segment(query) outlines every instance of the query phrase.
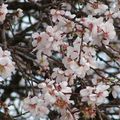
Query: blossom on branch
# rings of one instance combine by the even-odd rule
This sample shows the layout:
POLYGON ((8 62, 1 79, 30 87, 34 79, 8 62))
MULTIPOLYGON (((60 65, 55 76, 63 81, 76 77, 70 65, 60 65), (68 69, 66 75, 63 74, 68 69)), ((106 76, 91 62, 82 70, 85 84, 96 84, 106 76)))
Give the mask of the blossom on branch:
POLYGON ((0 7, 0 22, 3 23, 6 18, 6 14, 8 13, 7 6, 9 6, 3 3, 0 7))
POLYGON ((4 50, 4 52, 0 46, 0 75, 1 77, 6 78, 11 77, 12 73, 16 72, 15 71, 15 64, 12 60, 11 54, 8 50, 4 50))

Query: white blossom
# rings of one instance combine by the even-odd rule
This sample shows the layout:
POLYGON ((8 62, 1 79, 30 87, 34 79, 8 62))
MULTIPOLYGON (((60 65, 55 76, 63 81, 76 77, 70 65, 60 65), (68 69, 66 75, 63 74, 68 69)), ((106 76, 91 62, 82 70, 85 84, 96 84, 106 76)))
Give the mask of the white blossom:
POLYGON ((49 110, 46 105, 44 101, 38 97, 36 96, 32 97, 28 96, 28 97, 24 99, 23 104, 23 108, 28 111, 31 112, 32 115, 35 116, 39 116, 44 118, 49 112, 49 110))
POLYGON ((0 73, 1 77, 6 78, 11 77, 12 73, 16 72, 15 71, 15 64, 12 60, 11 54, 9 51, 5 50, 4 52, 0 46, 0 73))
POLYGON ((102 3, 98 2, 98 3, 95 1, 94 1, 90 3, 86 3, 88 4, 84 7, 83 11, 87 13, 88 14, 96 15, 100 15, 104 13, 108 8, 108 6, 102 3))
POLYGON ((6 17, 7 12, 8 14, 7 6, 9 6, 3 3, 0 7, 0 22, 2 22, 3 23, 6 17))
POLYGON ((17 10, 17 17, 22 17, 23 15, 23 10, 19 8, 17 10))
POLYGON ((107 99, 106 98, 109 94, 109 92, 107 91, 110 86, 108 85, 102 84, 104 83, 100 83, 96 86, 92 87, 87 86, 86 88, 81 90, 80 93, 80 94, 82 97, 82 101, 87 102, 89 103, 87 104, 92 104, 95 105, 93 104, 99 105, 103 103, 105 103, 103 102, 107 99))

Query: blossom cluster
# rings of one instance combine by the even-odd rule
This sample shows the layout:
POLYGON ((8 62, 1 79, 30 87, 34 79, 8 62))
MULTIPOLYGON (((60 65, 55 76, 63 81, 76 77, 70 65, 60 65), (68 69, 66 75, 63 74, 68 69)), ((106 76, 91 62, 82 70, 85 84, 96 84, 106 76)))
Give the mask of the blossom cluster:
MULTIPOLYGON (((54 0, 52 6, 45 10, 49 16, 49 20, 47 22, 31 26, 27 29, 23 30, 29 34, 25 35, 25 39, 30 35, 32 38, 32 46, 30 40, 21 40, 19 45, 19 39, 17 46, 12 45, 12 42, 16 39, 20 37, 25 32, 19 32, 19 27, 24 26, 24 24, 18 25, 16 23, 19 19, 19 18, 23 16, 22 22, 27 20, 23 14, 23 10, 19 8, 17 10, 9 12, 7 7, 11 9, 7 4, 1 3, 0 8, 0 23, 4 31, 1 28, 2 36, 7 38, 11 40, 9 43, 8 46, 6 44, 7 40, 1 42, 1 46, 7 50, 3 50, 0 46, 0 76, 5 79, 10 78, 15 72, 15 63, 12 58, 11 52, 6 49, 10 49, 14 54, 15 52, 14 60, 17 59, 16 64, 20 61, 20 65, 17 65, 18 69, 18 73, 23 74, 23 78, 31 78, 29 82, 31 89, 33 89, 23 101, 23 107, 25 110, 30 112, 33 116, 37 116, 41 118, 46 118, 53 112, 57 114, 56 120, 78 120, 82 115, 87 118, 94 118, 98 109, 102 104, 106 104, 110 102, 109 99, 110 95, 116 100, 120 98, 120 86, 118 76, 115 74, 113 75, 105 70, 103 69, 109 66, 112 66, 112 61, 114 61, 116 69, 119 70, 116 66, 120 67, 119 63, 120 57, 118 57, 120 53, 119 50, 114 49, 114 44, 113 43, 119 39, 118 32, 116 28, 116 23, 120 18, 120 4, 119 0, 114 1, 114 0, 99 1, 99 0, 86 0, 80 1, 80 6, 76 4, 76 10, 73 10, 71 4, 65 2, 61 3, 58 9, 54 5, 54 0), (98 63, 98 59, 103 59, 98 57, 101 51, 106 53, 106 55, 110 57, 109 61, 102 60, 106 63, 102 70, 98 63), (25 52, 30 50, 26 50, 28 41, 29 41, 32 53, 24 55, 21 51, 23 49, 25 52), (42 28, 33 33, 29 33, 33 26, 39 28, 41 24, 42 28), (38 78, 42 79, 39 84, 35 84, 35 90, 34 87, 34 82, 31 80, 38 78), (30 66, 25 63, 24 63, 23 59, 32 61, 30 66), (116 53, 116 51, 118 56, 113 57, 115 56, 111 53, 116 53), (85 15, 79 14, 75 14, 79 11, 85 15), (16 26, 12 26, 11 22, 14 22, 16 26), (12 35, 15 39, 13 40, 10 39, 12 35), (112 52, 108 53, 110 49, 112 52), (51 9, 49 13, 48 12, 49 9, 51 9), (22 49, 18 48, 22 46, 22 49), (35 65, 34 67, 31 65, 35 65), (31 85, 31 81, 33 82, 31 85), (13 32, 18 31, 15 33, 13 32)), ((39 15, 42 14, 39 9, 44 8, 41 0, 27 0, 26 3, 29 2, 28 5, 35 5, 37 10, 39 10, 39 15)), ((28 17, 32 25, 34 15, 29 16, 34 13, 32 9, 28 17)), ((35 20, 38 14, 36 11, 35 16, 35 20)), ((19 6, 24 9, 24 7, 19 6)), ((25 15, 27 10, 26 8, 25 15)))
POLYGON ((109 95, 109 92, 107 91, 110 86, 108 85, 106 85, 101 83, 96 86, 95 87, 87 86, 86 89, 82 89, 80 92, 80 93, 82 97, 81 101, 82 99, 82 101, 86 101, 90 104, 94 104, 99 105, 105 102, 106 97, 109 95))
MULTIPOLYGON (((0 48, 0 76, 5 79, 12 76, 12 73, 16 72, 15 71, 15 62, 13 62, 11 54, 11 52, 7 50, 2 50, 1 46, 0 48)), ((0 5, 0 20, 1 24, 4 24, 5 21, 8 13, 8 8, 7 10, 8 5, 3 3, 0 5)), ((16 13, 11 13, 13 14, 13 18, 15 18, 15 20, 16 20, 23 15, 22 11, 23 12, 21 9, 17 9, 16 13)), ((5 38, 0 38, 3 39, 5 38)))
POLYGON ((63 115, 66 119, 68 119, 73 120, 75 116, 77 119, 77 115, 75 113, 75 115, 73 114, 76 109, 73 108, 70 112, 69 108, 70 109, 69 105, 70 103, 73 104, 73 102, 74 101, 70 100, 70 97, 72 92, 71 87, 68 87, 68 83, 65 81, 64 81, 57 83, 56 84, 54 80, 46 79, 44 83, 42 83, 38 84, 38 86, 41 92, 41 93, 37 95, 39 96, 30 96, 30 95, 26 98, 24 100, 24 107, 26 110, 30 110, 30 111, 34 116, 38 116, 43 117, 43 118, 47 116, 49 112, 54 110, 61 114, 61 116, 60 120, 62 120, 63 115))
POLYGON ((4 50, 4 52, 0 46, 0 75, 2 78, 6 78, 11 77, 12 73, 16 72, 15 71, 15 64, 12 60, 11 54, 8 50, 4 50))
MULTIPOLYGON (((112 9, 112 5, 110 3, 111 9, 106 5, 101 2, 97 2, 96 0, 91 0, 84 6, 83 10, 87 15, 87 17, 78 17, 74 14, 67 10, 63 10, 51 9, 50 13, 51 15, 52 25, 45 26, 45 30, 41 32, 41 31, 36 32, 32 34, 33 41, 32 44, 34 48, 32 51, 36 53, 37 63, 41 65, 43 70, 50 71, 50 76, 37 86, 40 91, 36 96, 29 96, 24 99, 24 108, 29 111, 36 116, 44 117, 48 115, 50 111, 57 111, 60 115, 60 119, 69 120, 67 119, 73 120, 77 120, 79 115, 74 115, 74 110, 79 109, 76 107, 72 107, 75 103, 71 96, 74 94, 79 98, 81 102, 85 102, 90 106, 98 106, 104 103, 111 91, 114 98, 117 98, 120 91, 120 86, 112 84, 110 81, 105 82, 101 80, 103 82, 97 82, 97 84, 92 83, 91 85, 85 85, 85 87, 80 87, 82 88, 79 93, 75 93, 75 88, 76 80, 80 82, 85 80, 88 76, 93 74, 93 70, 100 67, 97 64, 96 55, 97 51, 96 46, 100 47, 102 46, 106 46, 113 42, 117 39, 115 28, 113 24, 114 22, 114 18, 120 18, 120 13, 119 9, 112 9), (50 62, 52 58, 58 62, 58 66, 51 67, 50 62), (60 61, 53 58, 55 52, 56 56, 60 56, 60 61)), ((96 81, 100 79, 97 74, 96 81)))

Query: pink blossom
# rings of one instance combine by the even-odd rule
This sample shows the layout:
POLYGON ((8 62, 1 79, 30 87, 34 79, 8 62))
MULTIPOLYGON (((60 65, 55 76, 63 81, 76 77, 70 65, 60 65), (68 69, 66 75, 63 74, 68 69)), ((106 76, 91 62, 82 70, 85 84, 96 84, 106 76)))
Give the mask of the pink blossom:
POLYGON ((7 6, 9 6, 3 3, 0 7, 0 22, 2 22, 3 23, 6 17, 7 12, 8 14, 7 6))

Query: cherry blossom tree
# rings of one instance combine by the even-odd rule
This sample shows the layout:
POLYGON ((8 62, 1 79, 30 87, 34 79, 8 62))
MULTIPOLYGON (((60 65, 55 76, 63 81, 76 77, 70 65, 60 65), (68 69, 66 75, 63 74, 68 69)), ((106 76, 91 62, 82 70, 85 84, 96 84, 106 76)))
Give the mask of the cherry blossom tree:
POLYGON ((0 3, 0 103, 1 107, 0 112, 0 120, 119 120, 120 118, 120 40, 120 0, 1 0, 0 3))

